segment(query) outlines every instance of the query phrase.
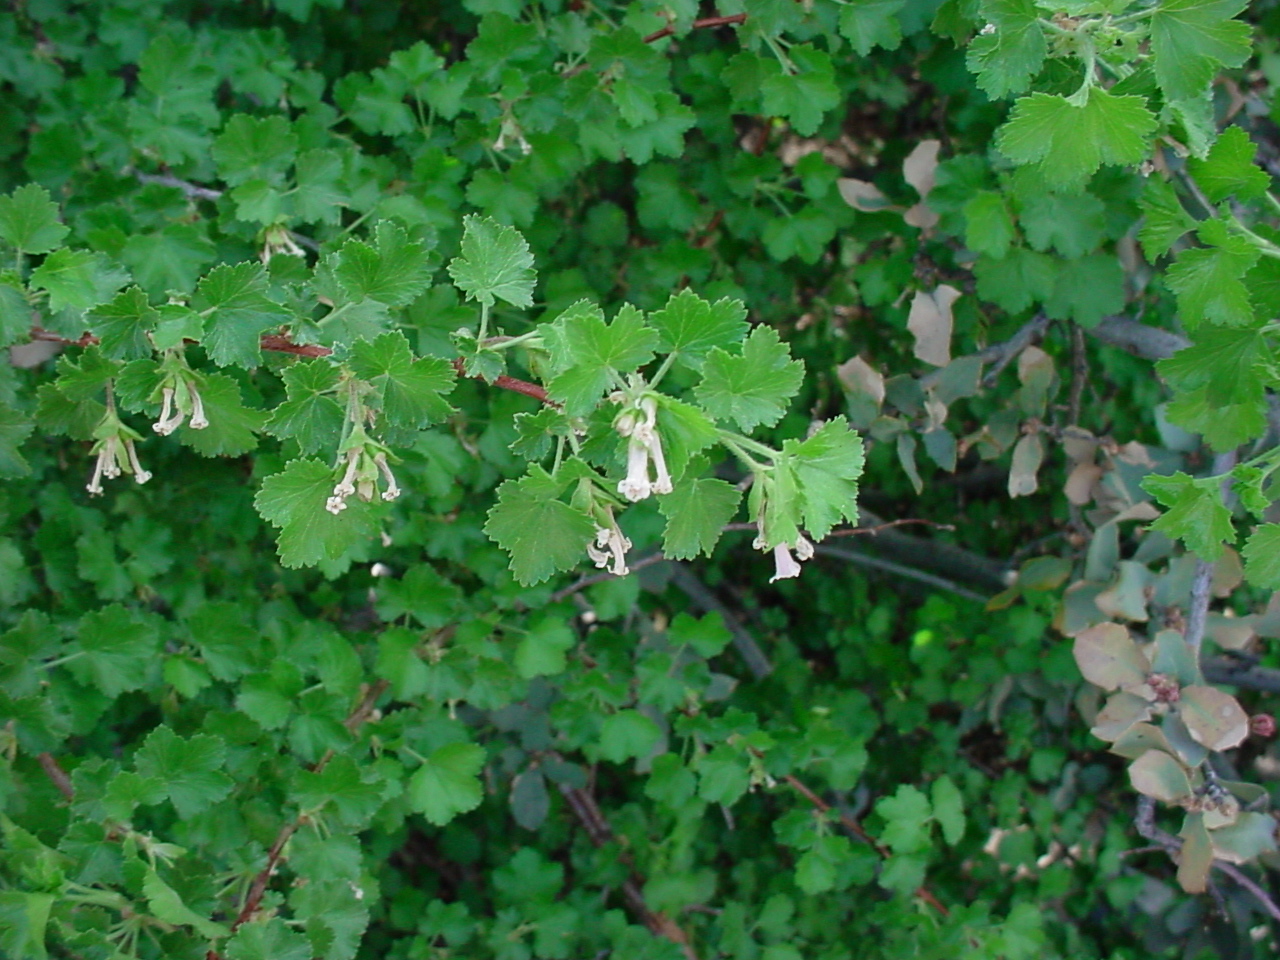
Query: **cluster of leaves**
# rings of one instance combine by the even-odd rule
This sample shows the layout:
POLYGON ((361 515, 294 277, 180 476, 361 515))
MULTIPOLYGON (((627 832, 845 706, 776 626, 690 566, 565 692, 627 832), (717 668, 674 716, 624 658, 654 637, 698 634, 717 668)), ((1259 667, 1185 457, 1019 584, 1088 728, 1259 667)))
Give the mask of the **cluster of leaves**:
POLYGON ((1098 804, 1138 793, 1184 811, 1177 881, 1202 892, 1216 860, 1250 866, 1276 852, 1264 789, 1215 772, 1250 729, 1242 702, 1208 685, 1180 618, 1205 576, 1242 616, 1209 615, 1209 643, 1244 650, 1279 631, 1246 588, 1280 588, 1270 404, 1280 209, 1249 132, 1266 111, 1273 65, 1212 85, 1255 51, 1239 2, 826 1, 596 2, 461 0, 425 5, 43 0, 0 13, 0 347, 15 347, 0 386, 0 952, 3 956, 305 958, 962 956, 980 958, 1193 954, 1224 928, 1250 932, 1264 906, 1245 887, 1221 896, 1228 922, 1187 937, 1197 903, 1172 908, 1174 866, 1125 864, 1130 822, 1098 804), (814 542, 859 519, 859 485, 868 507, 934 515, 1003 563, 985 579, 940 530, 905 564, 814 542), (1116 316, 1138 312, 1182 337, 1156 367, 1113 351, 1116 316), (980 608, 849 577, 848 560, 970 596, 1004 590, 980 608), (998 463, 1001 495, 957 504, 935 473, 972 477, 998 463), (1072 532, 1059 557, 1031 550, 1062 521, 1072 532), (1130 764, 1098 760, 1088 726, 1130 764), (1151 648, 1137 646, 1126 624, 1150 624, 1151 648), (1102 709, 1079 675, 1113 694, 1102 709), (1065 498, 1045 490, 1062 463, 1065 498), (1236 514, 1251 523, 1241 561, 1236 514), (589 559, 607 572, 570 579, 589 559), (1222 458, 1206 471, 1200 438, 1222 458))

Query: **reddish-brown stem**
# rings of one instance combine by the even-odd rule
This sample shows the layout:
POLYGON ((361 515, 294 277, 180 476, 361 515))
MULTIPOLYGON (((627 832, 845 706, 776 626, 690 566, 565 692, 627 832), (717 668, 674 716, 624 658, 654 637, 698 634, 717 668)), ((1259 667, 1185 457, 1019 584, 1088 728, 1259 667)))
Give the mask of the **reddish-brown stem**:
POLYGON ((74 790, 70 778, 60 765, 55 757, 48 752, 41 752, 37 758, 39 763, 47 776, 67 801, 72 801, 74 797, 74 790))
MULTIPOLYGON (((747 18, 747 14, 743 13, 733 14, 734 15, 717 16, 696 20, 691 24, 692 29, 698 29, 711 28, 744 22, 747 18)), ((645 43, 652 43, 671 35, 675 33, 675 28, 671 23, 666 26, 643 38, 645 43)))

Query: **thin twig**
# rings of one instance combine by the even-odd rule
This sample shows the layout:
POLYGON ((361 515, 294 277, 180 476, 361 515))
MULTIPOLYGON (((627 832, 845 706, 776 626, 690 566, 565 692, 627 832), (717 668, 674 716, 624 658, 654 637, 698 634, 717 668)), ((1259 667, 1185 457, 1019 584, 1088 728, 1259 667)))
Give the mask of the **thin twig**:
MULTIPOLYGON (((556 603, 564 600, 576 593, 593 585, 618 578, 618 575, 608 571, 603 571, 598 573, 587 575, 580 578, 572 584, 552 594, 549 599, 549 603, 556 603)), ((655 552, 628 563, 628 573, 633 572, 662 562, 666 559, 661 552, 655 552)))
POLYGON ((179 190, 190 199, 217 200, 223 195, 223 191, 198 185, 171 175, 165 174, 160 175, 134 171, 134 178, 144 184, 155 184, 175 188, 179 190))
POLYGON ((1166 359, 1190 345, 1190 341, 1176 333, 1147 325, 1125 316, 1108 316, 1088 331, 1092 336, 1109 345, 1115 346, 1143 359, 1154 360, 1166 359))
MULTIPOLYGON (((747 14, 743 13, 730 15, 709 17, 693 21, 690 28, 695 29, 711 28, 744 22, 747 18, 747 14)), ((643 42, 652 43, 674 34, 675 28, 674 24, 669 24, 663 28, 643 38, 643 42)))
MULTIPOLYGON (((1163 830, 1155 825, 1155 799, 1142 794, 1138 799, 1137 813, 1135 817, 1135 826, 1140 836, 1155 843, 1176 859, 1182 848, 1182 839, 1163 830)), ((1266 913, 1275 920, 1280 920, 1280 908, 1263 888, 1234 865, 1215 859, 1211 866, 1227 875, 1255 898, 1266 913)))
POLYGON ((1079 324, 1073 322, 1071 326, 1072 344, 1072 380, 1069 394, 1068 411, 1068 425, 1073 426, 1079 425, 1083 395, 1089 376, 1089 366, 1083 330, 1079 324))
POLYGON ((60 765, 55 757, 50 752, 40 752, 37 757, 39 764, 50 780, 68 802, 74 800, 74 789, 70 778, 60 765))
POLYGON ((838 548, 819 545, 815 549, 817 554, 872 568, 927 584, 952 593, 958 596, 985 604, 990 598, 950 580, 906 565, 856 552, 838 548))
MULTIPOLYGON (((619 857, 629 867, 630 875, 622 884, 623 896, 631 909, 654 935, 662 937, 678 945, 688 960, 699 960, 685 931, 663 913, 652 910, 646 903, 643 893, 644 882, 642 877, 635 871, 628 856, 623 852, 619 857)), ((586 791, 560 782, 558 788, 595 847, 601 847, 615 840, 615 835, 591 794, 586 791)))
MULTIPOLYGON (((1202 559, 1197 559, 1193 580, 1184 636, 1184 640, 1195 663, 1199 664, 1203 637, 1205 632, 1214 564, 1202 559)), ((1236 464, 1236 452, 1232 450, 1215 456, 1212 467, 1213 475, 1228 474, 1236 464)), ((1222 483, 1222 496, 1231 504, 1230 477, 1222 483)))

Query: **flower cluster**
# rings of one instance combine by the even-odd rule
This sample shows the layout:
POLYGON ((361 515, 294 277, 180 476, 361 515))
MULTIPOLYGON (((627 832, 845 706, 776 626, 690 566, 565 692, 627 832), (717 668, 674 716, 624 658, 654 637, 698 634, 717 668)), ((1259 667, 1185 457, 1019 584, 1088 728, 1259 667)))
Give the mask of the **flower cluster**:
POLYGON ((109 410, 95 429, 93 435, 96 441, 90 452, 97 457, 91 478, 86 488, 90 495, 97 496, 103 494, 102 479, 115 479, 123 474, 131 474, 137 483, 142 484, 151 479, 152 474, 140 465, 134 443, 142 437, 124 425, 113 410, 109 410))
POLYGON ((198 430, 206 428, 209 424, 195 380, 177 376, 171 383, 162 387, 162 408, 159 419, 152 425, 152 429, 161 436, 168 436, 181 426, 190 416, 189 427, 198 430))
POLYGON ((326 502, 326 509, 335 516, 346 509, 348 499, 354 495, 369 503, 378 492, 378 481, 381 476, 386 488, 381 491, 381 500, 392 501, 398 498, 401 491, 390 468, 386 449, 363 435, 363 431, 359 431, 360 439, 348 446, 340 461, 340 467, 345 461, 345 472, 333 489, 333 493, 326 502))
MULTIPOLYGON (((657 404, 653 396, 643 396, 633 408, 625 410, 614 420, 614 427, 622 437, 628 438, 627 475, 617 486, 618 493, 633 503, 645 499, 654 493, 665 494, 672 492, 673 487, 656 427, 657 404), (652 462, 653 478, 649 477, 652 462)), ((623 399, 620 393, 610 398, 620 403, 623 399)))

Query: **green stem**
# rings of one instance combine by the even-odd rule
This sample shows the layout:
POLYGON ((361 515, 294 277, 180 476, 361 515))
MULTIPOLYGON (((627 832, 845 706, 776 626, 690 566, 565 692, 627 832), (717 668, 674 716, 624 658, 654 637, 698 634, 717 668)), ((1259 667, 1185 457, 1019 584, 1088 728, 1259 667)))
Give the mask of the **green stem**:
POLYGON ((771 461, 775 461, 779 455, 778 451, 764 444, 754 440, 746 436, 722 429, 717 431, 722 442, 731 440, 744 448, 766 457, 771 461))
POLYGON ((1274 194, 1268 191, 1264 194, 1267 200, 1276 213, 1280 213, 1280 200, 1274 194))
POLYGON ((731 452, 736 456, 751 470, 756 473, 765 473, 772 468, 758 461, 750 455, 738 441, 749 439, 726 431, 718 431, 720 442, 731 452))
POLYGON ((534 346, 541 346, 541 330, 534 330, 518 336, 503 338, 491 338, 481 345, 486 349, 495 350, 504 350, 517 345, 533 343, 534 346))
POLYGON ((655 389, 672 367, 677 356, 677 352, 672 352, 665 357, 662 363, 652 378, 649 379, 649 385, 651 389, 655 389))
POLYGON ((1146 9, 1110 19, 1110 25, 1121 25, 1149 18, 1154 14, 1156 8, 1153 6, 1146 9))
POLYGON ((1271 258, 1280 259, 1280 247, 1244 226, 1233 214, 1228 221, 1228 225, 1241 235, 1250 240, 1263 255, 1271 258))
POLYGON ((477 336, 477 341, 484 341, 487 336, 489 318, 490 306, 489 302, 481 301, 481 311, 478 331, 477 336))
POLYGON ((38 669, 52 669, 77 659, 84 655, 86 651, 80 650, 41 664, 38 669))

